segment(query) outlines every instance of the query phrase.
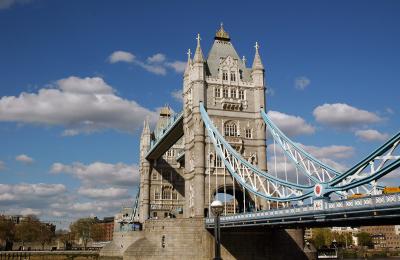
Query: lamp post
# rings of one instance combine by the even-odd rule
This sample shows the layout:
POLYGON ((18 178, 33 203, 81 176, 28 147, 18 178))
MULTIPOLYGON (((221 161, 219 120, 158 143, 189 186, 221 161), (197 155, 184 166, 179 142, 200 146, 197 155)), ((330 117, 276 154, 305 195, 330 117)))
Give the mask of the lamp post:
POLYGON ((214 216, 214 226, 215 246, 215 256, 214 260, 222 260, 221 256, 220 245, 220 215, 223 211, 223 206, 222 202, 218 200, 214 200, 211 204, 211 209, 214 216))

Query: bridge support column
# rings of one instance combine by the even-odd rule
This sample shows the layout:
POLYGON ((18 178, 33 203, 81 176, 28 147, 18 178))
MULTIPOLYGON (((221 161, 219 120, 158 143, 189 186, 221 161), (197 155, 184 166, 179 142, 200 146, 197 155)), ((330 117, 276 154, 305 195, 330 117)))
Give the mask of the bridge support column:
POLYGON ((204 217, 205 197, 205 130, 199 114, 196 122, 200 122, 196 125, 194 142, 194 154, 196 155, 195 159, 194 186, 194 217, 204 217))

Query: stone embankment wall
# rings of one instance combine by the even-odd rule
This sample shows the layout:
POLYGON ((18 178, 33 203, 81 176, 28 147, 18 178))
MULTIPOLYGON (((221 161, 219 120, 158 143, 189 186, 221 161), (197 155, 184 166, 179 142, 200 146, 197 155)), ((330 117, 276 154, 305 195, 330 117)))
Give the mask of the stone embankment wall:
MULTIPOLYGON (((121 234, 114 236, 115 240, 104 248, 100 253, 101 259, 119 259, 128 260, 145 259, 164 260, 168 259, 211 260, 214 256, 214 242, 213 231, 209 231, 204 228, 204 218, 190 218, 188 219, 175 219, 149 220, 145 222, 143 231, 137 231, 121 234)), ((285 259, 312 259, 314 255, 304 253, 303 230, 287 230, 269 229, 262 227, 253 227, 245 228, 241 227, 236 229, 221 229, 221 252, 223 260, 236 259, 269 259, 274 260, 285 259)))

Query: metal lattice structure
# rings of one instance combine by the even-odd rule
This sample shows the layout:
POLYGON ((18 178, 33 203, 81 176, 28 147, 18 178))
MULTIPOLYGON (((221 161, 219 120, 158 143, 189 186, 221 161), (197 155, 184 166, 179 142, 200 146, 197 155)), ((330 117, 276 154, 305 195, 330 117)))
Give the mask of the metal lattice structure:
POLYGON ((377 181, 400 166, 400 151, 399 147, 400 139, 400 133, 393 137, 370 155, 344 173, 338 171, 320 161, 309 154, 283 134, 267 115, 263 110, 261 113, 268 130, 276 143, 281 147, 285 155, 295 166, 308 180, 309 184, 296 183, 285 180, 272 175, 266 171, 262 171, 242 157, 224 138, 213 124, 206 111, 202 103, 200 107, 202 117, 209 136, 214 146, 216 153, 221 159, 224 165, 234 179, 239 184, 252 194, 267 200, 277 202, 298 202, 307 199, 314 199, 318 197, 327 197, 334 193, 338 194, 342 198, 349 194, 354 194, 362 190, 364 194, 373 195, 381 194, 382 187, 377 185, 377 181))

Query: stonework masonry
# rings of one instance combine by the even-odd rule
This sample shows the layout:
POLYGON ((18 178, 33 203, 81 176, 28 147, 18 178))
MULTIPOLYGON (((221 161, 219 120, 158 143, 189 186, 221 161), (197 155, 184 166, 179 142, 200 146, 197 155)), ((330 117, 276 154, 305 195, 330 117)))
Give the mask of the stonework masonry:
MULTIPOLYGON (((114 241, 106 246, 100 253, 101 259, 115 259, 134 260, 139 259, 164 260, 168 259, 175 260, 187 259, 194 260, 209 260, 213 258, 214 246, 213 234, 204 228, 204 218, 183 218, 177 219, 149 220, 145 222, 144 230, 127 232, 123 235, 115 236, 114 241)), ((222 249, 221 251, 223 260, 240 259, 267 259, 275 260, 286 259, 311 259, 304 253, 303 230, 292 229, 290 230, 268 229, 260 227, 255 228, 239 229, 221 229, 221 235, 222 249)))
MULTIPOLYGON (((238 185, 222 165, 205 130, 200 111, 201 103, 205 107, 213 123, 230 145, 247 160, 262 170, 267 170, 265 125, 261 117, 260 109, 265 109, 265 71, 259 53, 259 44, 255 44, 255 54, 252 67, 247 67, 245 58, 240 58, 232 43, 229 35, 221 25, 206 59, 203 54, 200 42, 200 35, 197 36, 197 44, 193 59, 189 49, 188 59, 183 77, 183 114, 182 127, 183 136, 159 158, 146 159, 146 155, 152 145, 163 132, 173 113, 168 106, 160 110, 160 117, 152 133, 146 120, 140 142, 140 158, 139 169, 140 175, 139 222, 143 224, 143 231, 129 231, 115 230, 114 240, 100 252, 102 259, 212 259, 214 251, 214 235, 205 229, 204 217, 210 216, 210 205, 220 192, 233 197, 231 213, 244 212, 270 208, 267 202, 256 197, 238 185)), ((222 259, 304 259, 308 257, 304 252, 303 230, 274 230, 261 227, 247 228, 242 227, 237 229, 223 229, 221 233, 222 259)), ((160 153, 165 151, 160 148, 160 153)))

